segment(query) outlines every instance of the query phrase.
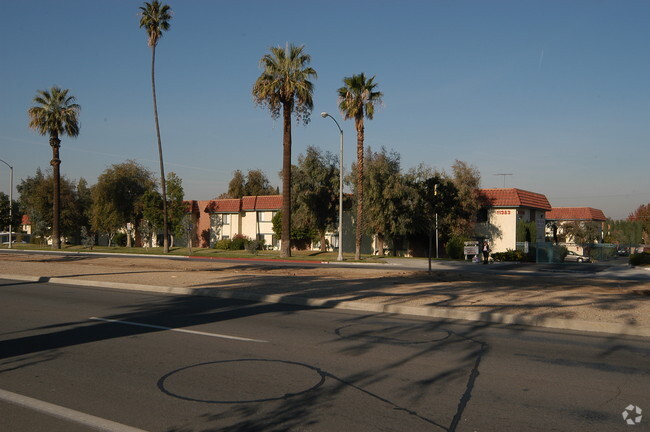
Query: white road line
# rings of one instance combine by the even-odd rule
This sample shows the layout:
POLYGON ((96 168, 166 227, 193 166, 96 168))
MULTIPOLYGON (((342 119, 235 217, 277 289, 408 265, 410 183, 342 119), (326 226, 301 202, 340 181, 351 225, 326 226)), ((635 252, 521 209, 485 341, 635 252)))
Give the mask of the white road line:
POLYGON ((67 408, 0 389, 0 400, 9 403, 20 406, 49 415, 69 421, 91 427, 92 429, 105 432, 146 432, 146 431, 87 414, 67 408))
POLYGON ((157 329, 198 335, 234 340, 250 342, 266 343, 269 341, 247 338, 227 335, 188 330, 171 328, 162 326, 118 320, 109 319, 94 317, 88 318, 91 320, 123 324, 157 329))

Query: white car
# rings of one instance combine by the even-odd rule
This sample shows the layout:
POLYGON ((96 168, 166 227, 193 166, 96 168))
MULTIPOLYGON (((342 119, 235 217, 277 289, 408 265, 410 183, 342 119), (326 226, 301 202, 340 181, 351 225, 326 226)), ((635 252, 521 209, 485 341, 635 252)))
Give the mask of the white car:
POLYGON ((576 262, 580 263, 585 262, 591 262, 591 261, 590 257, 577 254, 577 253, 572 251, 568 251, 568 253, 564 260, 566 262, 576 262))

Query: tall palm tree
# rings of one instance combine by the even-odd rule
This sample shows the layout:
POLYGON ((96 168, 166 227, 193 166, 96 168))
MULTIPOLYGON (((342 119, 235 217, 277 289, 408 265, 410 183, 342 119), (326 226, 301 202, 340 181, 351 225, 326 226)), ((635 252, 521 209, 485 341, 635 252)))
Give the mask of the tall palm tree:
POLYGON ((282 180, 282 217, 281 256, 286 257, 291 256, 290 236, 291 230, 291 117, 294 112, 298 120, 308 124, 310 114, 313 107, 313 84, 309 79, 318 77, 316 71, 308 66, 312 57, 304 52, 304 46, 296 46, 288 43, 285 48, 279 47, 271 47, 269 54, 264 55, 260 61, 263 71, 254 84, 252 91, 253 97, 256 103, 269 109, 273 118, 278 118, 281 110, 283 117, 283 157, 282 180))
POLYGON ((167 199, 163 158, 162 148, 158 115, 155 82, 155 62, 156 46, 164 31, 168 30, 170 26, 169 21, 172 17, 170 7, 156 0, 150 3, 146 2, 140 8, 140 28, 145 28, 148 36, 148 44, 152 49, 151 76, 153 98, 154 114, 159 156, 161 185, 163 204, 163 225, 164 237, 163 244, 165 253, 169 253, 169 231, 168 222, 167 199))
POLYGON ((359 260, 360 256, 363 221, 363 173, 364 151, 364 118, 373 119, 374 115, 375 107, 381 104, 383 95, 381 92, 376 91, 377 84, 374 81, 375 76, 367 79, 364 73, 348 77, 344 77, 343 81, 345 85, 338 89, 339 101, 339 108, 345 119, 354 119, 357 136, 357 186, 356 190, 357 204, 356 243, 355 259, 359 260))
POLYGON ((69 90, 54 86, 47 90, 39 90, 33 101, 35 105, 28 110, 29 122, 29 127, 41 134, 50 136, 49 142, 53 152, 53 157, 50 163, 53 169, 53 210, 52 233, 52 248, 57 250, 61 248, 60 237, 60 167, 59 150, 61 141, 58 136, 65 135, 72 137, 78 136, 80 127, 78 119, 81 107, 75 103, 75 97, 68 95, 69 90))

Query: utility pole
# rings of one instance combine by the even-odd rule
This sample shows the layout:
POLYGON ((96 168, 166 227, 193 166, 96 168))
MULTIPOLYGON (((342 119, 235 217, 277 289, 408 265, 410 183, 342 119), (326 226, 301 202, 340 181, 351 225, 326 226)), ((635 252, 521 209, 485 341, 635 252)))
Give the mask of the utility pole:
POLYGON ((12 226, 13 216, 12 212, 13 202, 13 167, 3 160, 0 159, 0 161, 6 165, 10 168, 10 185, 9 208, 9 220, 10 218, 9 227, 9 249, 13 248, 12 247, 13 234, 12 232, 13 228, 12 226))

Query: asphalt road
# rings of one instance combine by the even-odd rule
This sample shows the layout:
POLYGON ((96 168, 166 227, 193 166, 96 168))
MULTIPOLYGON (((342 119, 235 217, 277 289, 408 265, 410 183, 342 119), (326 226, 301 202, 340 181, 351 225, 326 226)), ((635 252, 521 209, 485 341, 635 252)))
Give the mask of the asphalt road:
MULTIPOLYGON (((631 404, 646 411, 633 431, 650 431, 650 340, 567 333, 475 323, 454 323, 420 319, 196 297, 174 296, 0 280, 0 430, 66 432, 99 430, 131 432, 278 431, 630 431, 621 413, 631 404)), ((638 419, 636 411, 628 419, 638 419)))

